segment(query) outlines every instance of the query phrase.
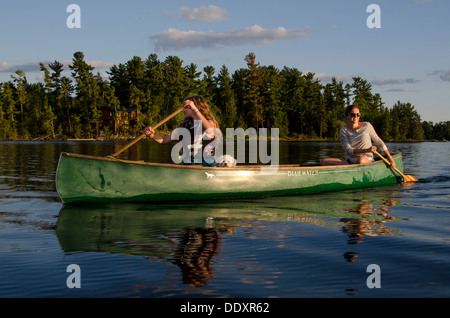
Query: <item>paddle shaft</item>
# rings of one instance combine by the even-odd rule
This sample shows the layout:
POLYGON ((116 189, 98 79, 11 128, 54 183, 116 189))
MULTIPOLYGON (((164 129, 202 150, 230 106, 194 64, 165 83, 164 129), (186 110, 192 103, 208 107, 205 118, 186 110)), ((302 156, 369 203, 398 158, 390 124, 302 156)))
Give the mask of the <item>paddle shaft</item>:
MULTIPOLYGON (((114 154, 113 153, 112 157, 116 157, 127 149, 132 146, 146 136, 146 134, 144 133, 137 138, 126 146, 114 154)), ((153 125, 153 129, 156 129, 175 116, 179 113, 184 109, 182 106, 181 108, 174 112, 170 115, 164 119, 154 126, 153 125)))
MULTIPOLYGON (((373 152, 378 155, 384 162, 390 166, 391 166, 391 163, 376 151, 373 152)), ((406 179, 406 176, 396 168, 394 167, 390 167, 392 168, 397 172, 405 179, 406 179)))

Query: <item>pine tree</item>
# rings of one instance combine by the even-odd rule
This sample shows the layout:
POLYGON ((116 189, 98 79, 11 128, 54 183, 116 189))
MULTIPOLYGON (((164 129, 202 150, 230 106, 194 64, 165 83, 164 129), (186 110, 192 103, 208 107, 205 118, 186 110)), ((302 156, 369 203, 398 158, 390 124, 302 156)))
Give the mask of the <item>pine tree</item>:
POLYGON ((53 112, 52 107, 49 105, 47 96, 44 96, 43 104, 42 121, 42 128, 43 132, 46 136, 50 136, 54 137, 55 131, 55 127, 54 122, 56 118, 56 117, 53 112))
POLYGON ((401 137, 400 132, 400 125, 399 120, 400 122, 400 116, 398 108, 394 107, 390 110, 391 126, 392 127, 391 134, 393 140, 400 140, 401 137))
POLYGON ((146 68, 146 77, 150 93, 151 102, 147 111, 149 123, 153 123, 160 119, 159 114, 164 102, 165 90, 163 75, 161 64, 156 54, 151 54, 145 62, 146 68))
POLYGON ((264 78, 263 101, 262 101, 264 112, 264 117, 266 120, 266 128, 279 128, 279 137, 287 137, 288 131, 288 122, 286 113, 281 99, 283 92, 283 84, 282 79, 279 75, 279 70, 272 66, 262 68, 264 69, 264 78))
POLYGON ((247 122, 250 126, 255 128, 264 127, 263 107, 262 102, 261 89, 263 77, 263 72, 260 64, 256 62, 256 58, 254 53, 249 53, 245 58, 247 65, 247 69, 245 79, 245 84, 246 92, 244 100, 245 114, 247 122))
POLYGON ((3 139, 7 138, 6 137, 5 131, 4 131, 6 123, 5 122, 5 113, 3 109, 3 100, 2 102, 3 96, 3 92, 2 94, 3 88, 3 83, 0 83, 0 140, 3 139))
POLYGON ((304 108, 303 97, 305 86, 305 80, 301 72, 295 68, 284 67, 280 74, 283 79, 283 101, 289 120, 289 132, 296 134, 302 134, 304 133, 303 129, 306 118, 306 109, 304 108))
POLYGON ((97 136, 99 135, 99 126, 101 117, 98 108, 97 109, 99 91, 98 84, 91 71, 95 69, 84 61, 84 54, 81 52, 74 53, 73 64, 68 66, 72 71, 72 76, 75 80, 76 84, 75 89, 76 94, 75 105, 75 111, 79 114, 80 122, 84 130, 86 131, 89 138, 93 138, 94 137, 92 129, 95 127, 97 136))
POLYGON ((4 118, 3 135, 8 139, 13 139, 13 140, 17 138, 17 131, 16 112, 15 108, 16 106, 16 102, 13 95, 12 85, 11 81, 3 84, 2 100, 4 112, 4 118))
POLYGON ((342 81, 338 82, 336 78, 332 77, 332 82, 325 85, 324 87, 323 96, 326 109, 327 133, 327 137, 335 139, 338 139, 340 134, 340 130, 344 124, 343 120, 344 118, 344 111, 346 104, 346 92, 342 81))
POLYGON ((389 109, 385 107, 382 108, 382 113, 380 117, 381 119, 379 133, 380 138, 385 141, 391 140, 392 138, 391 134, 392 130, 392 121, 391 121, 389 109))
POLYGON ((43 83, 34 83, 27 86, 27 102, 24 126, 26 130, 30 137, 37 138, 43 136, 42 127, 42 115, 43 109, 42 105, 46 95, 45 89, 43 83))
POLYGON ((204 86, 200 78, 201 72, 197 71, 198 66, 196 64, 192 63, 185 67, 186 75, 186 90, 188 95, 203 95, 205 90, 204 86))
POLYGON ((377 112, 377 107, 375 107, 373 102, 374 98, 371 91, 371 84, 365 80, 359 77, 353 77, 353 82, 351 87, 353 88, 353 100, 354 98, 353 104, 357 105, 361 113, 361 118, 369 122, 374 122, 377 112))
POLYGON ((244 106, 244 101, 246 93, 245 80, 246 70, 241 68, 235 71, 232 76, 232 85, 236 100, 236 104, 237 116, 235 126, 240 128, 247 129, 247 124, 244 118, 245 111, 244 106))
POLYGON ((126 67, 123 63, 118 65, 113 65, 107 73, 109 74, 110 86, 114 88, 115 95, 118 99, 122 107, 129 107, 130 82, 127 73, 126 67))
POLYGON ((316 137, 318 132, 320 138, 322 138, 322 133, 326 131, 326 110, 321 92, 322 88, 320 81, 314 78, 315 74, 313 73, 308 73, 304 75, 305 81, 305 88, 303 94, 302 102, 303 106, 302 108, 305 109, 305 113, 306 120, 302 123, 305 128, 306 134, 313 137, 316 137))
POLYGON ((26 133, 24 126, 24 107, 26 103, 26 92, 27 80, 24 72, 20 70, 19 70, 14 73, 18 76, 11 75, 11 77, 16 85, 15 90, 16 97, 15 98, 16 103, 20 108, 20 133, 22 136, 27 134, 26 133))
POLYGON ((212 66, 207 66, 203 68, 204 74, 203 79, 202 77, 201 83, 202 91, 200 91, 200 95, 201 95, 207 100, 211 101, 211 104, 215 106, 213 100, 217 86, 217 84, 215 81, 214 72, 215 74, 215 68, 212 66))
POLYGON ((221 127, 225 134, 225 128, 231 128, 236 127, 237 115, 236 98, 235 94, 233 90, 230 74, 227 67, 223 65, 220 70, 216 78, 217 87, 216 92, 214 98, 214 103, 218 108, 222 115, 221 127))
POLYGON ((51 85, 53 93, 54 98, 57 99, 62 89, 62 80, 61 75, 63 71, 63 64, 57 61, 53 61, 55 62, 48 64, 49 67, 53 72, 50 77, 51 81, 51 85))
MULTIPOLYGON (((175 56, 168 56, 161 65, 165 90, 164 101, 161 108, 161 114, 163 118, 166 117, 182 106, 183 101, 187 96, 187 81, 186 70, 182 67, 183 62, 181 59, 175 56)), ((163 126, 167 126, 169 130, 174 129, 182 117, 184 115, 180 114, 176 116, 163 126)))

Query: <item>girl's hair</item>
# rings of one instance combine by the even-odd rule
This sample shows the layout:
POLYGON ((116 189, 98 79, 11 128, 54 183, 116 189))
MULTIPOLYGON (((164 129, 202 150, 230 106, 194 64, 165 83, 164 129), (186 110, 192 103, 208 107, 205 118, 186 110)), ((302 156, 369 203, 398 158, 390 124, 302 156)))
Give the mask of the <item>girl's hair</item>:
POLYGON ((354 108, 360 109, 359 108, 357 105, 350 105, 348 106, 347 106, 344 112, 344 116, 347 117, 354 108))
MULTIPOLYGON (((213 121, 214 125, 215 128, 219 128, 219 124, 218 123, 212 114, 209 106, 203 97, 198 95, 187 97, 186 100, 191 100, 204 117, 208 120, 213 121)), ((182 127, 189 119, 185 119, 180 122, 178 126, 178 127, 182 127)))

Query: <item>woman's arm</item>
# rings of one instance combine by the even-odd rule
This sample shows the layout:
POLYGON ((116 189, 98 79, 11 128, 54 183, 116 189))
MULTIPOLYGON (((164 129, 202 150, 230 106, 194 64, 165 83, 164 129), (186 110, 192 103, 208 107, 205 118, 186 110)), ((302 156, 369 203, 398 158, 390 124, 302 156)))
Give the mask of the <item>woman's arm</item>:
MULTIPOLYGON (((194 104, 195 103, 187 99, 186 103, 186 107, 188 107, 192 110, 193 114, 193 119, 196 120, 201 120, 202 122, 202 127, 208 132, 213 131, 213 128, 215 128, 214 122, 211 120, 207 120, 194 104)), ((212 140, 214 137, 214 135, 208 134, 208 135, 212 140)))
POLYGON ((396 167, 396 163, 395 163, 394 159, 390 153, 388 149, 387 149, 383 151, 386 157, 390 162, 392 167, 394 168, 396 167))
POLYGON ((150 138, 161 144, 166 144, 172 142, 171 135, 166 135, 164 136, 160 135, 156 135, 153 128, 151 127, 147 127, 145 130, 145 134, 150 138))
MULTIPOLYGON (((369 122, 369 133, 371 138, 374 142, 380 149, 384 153, 386 157, 390 162, 392 167, 395 168, 396 164, 394 160, 387 147, 383 141, 378 135, 373 127, 369 122)), ((375 149, 371 150, 372 152, 377 150, 376 149, 377 148, 373 146, 371 147, 375 149)))
POLYGON ((352 156, 354 152, 355 149, 351 147, 351 145, 347 134, 346 133, 344 128, 342 128, 340 132, 341 143, 344 150, 348 156, 352 156))
POLYGON ((354 149, 353 152, 355 154, 367 153, 371 152, 376 151, 377 147, 375 146, 370 146, 372 147, 361 149, 354 149))
POLYGON ((202 122, 203 128, 206 130, 212 128, 214 128, 214 122, 210 120, 207 120, 200 111, 196 110, 195 112, 194 110, 194 120, 201 120, 202 122))

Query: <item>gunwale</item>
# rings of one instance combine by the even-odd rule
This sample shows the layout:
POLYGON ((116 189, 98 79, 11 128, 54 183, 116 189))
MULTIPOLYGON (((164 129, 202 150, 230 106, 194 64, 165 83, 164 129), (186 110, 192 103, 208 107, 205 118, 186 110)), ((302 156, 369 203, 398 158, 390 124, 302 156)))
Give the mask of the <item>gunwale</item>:
MULTIPOLYGON (((262 170, 260 169, 270 167, 270 165, 238 165, 234 167, 206 167, 199 165, 188 165, 165 163, 159 163, 140 161, 126 160, 110 157, 99 157, 95 156, 71 153, 66 152, 62 152, 60 156, 74 157, 75 158, 114 162, 120 162, 129 164, 151 166, 156 167, 181 169, 204 170, 222 170, 226 169, 228 171, 255 170, 262 170)), ((347 169, 356 167, 377 165, 384 162, 380 160, 373 161, 375 162, 364 164, 340 165, 330 165, 326 166, 316 165, 311 165, 303 166, 299 164, 287 164, 277 165, 277 168, 283 170, 291 170, 295 167, 295 170, 328 169, 347 169)), ((394 155, 392 157, 397 158, 402 155, 401 152, 394 155)))

